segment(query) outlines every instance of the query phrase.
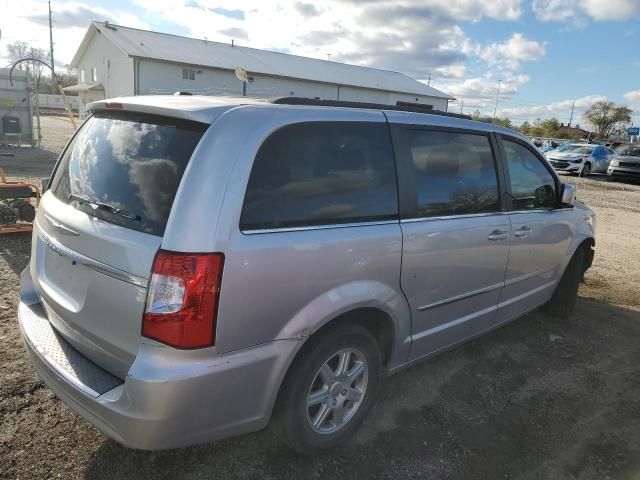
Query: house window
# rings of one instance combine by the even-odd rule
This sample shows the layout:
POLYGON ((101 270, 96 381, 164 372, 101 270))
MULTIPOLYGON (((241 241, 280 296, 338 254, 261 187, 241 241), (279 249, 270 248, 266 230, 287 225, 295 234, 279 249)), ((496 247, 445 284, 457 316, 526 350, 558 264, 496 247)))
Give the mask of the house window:
POLYGON ((91 80, 92 82, 96 82, 98 81, 97 74, 97 68, 95 67, 94 66, 91 70, 91 80))
POLYGON ((82 69, 80 73, 80 77, 81 83, 84 83, 85 81, 85 69, 82 69))
POLYGON ((195 80, 195 69, 191 68, 183 68, 182 71, 182 79, 185 80, 195 80))

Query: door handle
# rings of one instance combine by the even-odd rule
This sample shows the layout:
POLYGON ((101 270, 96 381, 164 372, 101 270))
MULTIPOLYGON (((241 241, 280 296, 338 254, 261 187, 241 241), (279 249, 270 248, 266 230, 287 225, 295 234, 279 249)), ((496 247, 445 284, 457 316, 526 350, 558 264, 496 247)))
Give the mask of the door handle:
POLYGON ((488 236, 488 240, 492 241, 496 241, 503 240, 508 238, 509 232, 496 229, 488 236))
POLYGON ((527 226, 524 226, 514 231, 513 235, 516 237, 520 238, 528 236, 531 234, 531 228, 527 226))

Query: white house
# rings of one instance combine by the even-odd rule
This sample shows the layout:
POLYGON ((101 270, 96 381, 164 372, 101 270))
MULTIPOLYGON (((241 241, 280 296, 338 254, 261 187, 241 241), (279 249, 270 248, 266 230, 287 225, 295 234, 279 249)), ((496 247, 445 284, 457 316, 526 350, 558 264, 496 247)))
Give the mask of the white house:
POLYGON ((244 93, 251 97, 291 96, 397 105, 408 104, 445 111, 453 97, 398 72, 364 67, 239 46, 148 31, 99 22, 91 23, 70 65, 78 70, 78 84, 64 90, 78 92, 82 103, 120 96, 174 93, 178 91, 187 91, 195 94, 240 96, 244 93), (238 80, 234 72, 238 68, 244 69, 248 75, 247 83, 238 80))

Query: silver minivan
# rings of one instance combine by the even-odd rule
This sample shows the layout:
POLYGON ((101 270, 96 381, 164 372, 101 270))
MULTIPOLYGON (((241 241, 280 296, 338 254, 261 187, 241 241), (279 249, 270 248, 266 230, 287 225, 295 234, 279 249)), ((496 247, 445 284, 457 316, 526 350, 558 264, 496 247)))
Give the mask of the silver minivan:
POLYGON ((148 96, 91 103, 90 114, 63 151, 39 207, 33 233, 31 262, 21 277, 20 325, 32 363, 57 396, 107 435, 133 449, 167 449, 200 443, 261 429, 274 417, 285 442, 302 453, 312 453, 343 443, 364 420, 384 376, 493 329, 543 305, 555 316, 570 316, 580 282, 594 255, 594 213, 575 199, 573 187, 561 183, 546 160, 518 132, 445 114, 414 113, 400 107, 350 104, 288 98, 272 102, 189 96, 148 96))

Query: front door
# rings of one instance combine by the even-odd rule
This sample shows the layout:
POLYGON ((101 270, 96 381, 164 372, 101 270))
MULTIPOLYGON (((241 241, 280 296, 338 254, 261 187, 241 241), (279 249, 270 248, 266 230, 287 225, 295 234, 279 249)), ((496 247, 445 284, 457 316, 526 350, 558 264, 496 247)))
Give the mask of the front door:
POLYGON ((500 299, 498 321, 506 321, 527 312, 545 302, 553 291, 560 272, 558 270, 563 261, 572 237, 571 210, 559 208, 558 190, 559 184, 545 161, 538 156, 526 143, 516 139, 502 138, 502 146, 512 228, 511 247, 504 288, 500 299))
POLYGON ((502 209, 497 170, 490 135, 474 132, 406 126, 398 134, 398 128, 394 127, 394 139, 399 149, 402 195, 405 203, 402 222, 403 248, 401 285, 412 310, 412 359, 433 353, 491 327, 495 321, 497 304, 503 284, 508 255, 511 229, 508 215, 502 209), (410 196, 410 207, 405 206, 410 196), (406 188, 413 193, 407 196, 406 188))

